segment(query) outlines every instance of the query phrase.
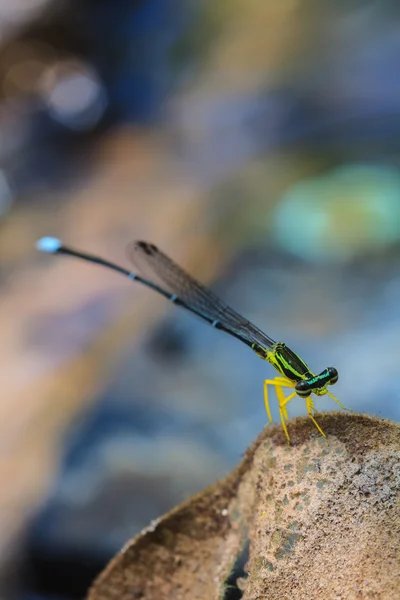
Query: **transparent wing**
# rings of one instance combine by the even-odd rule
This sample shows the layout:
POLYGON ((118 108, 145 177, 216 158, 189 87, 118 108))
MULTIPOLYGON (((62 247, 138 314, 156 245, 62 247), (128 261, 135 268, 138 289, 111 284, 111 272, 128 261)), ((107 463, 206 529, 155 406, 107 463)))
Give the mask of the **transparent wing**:
POLYGON ((129 244, 127 248, 127 254, 132 263, 139 269, 142 274, 152 282, 163 287, 183 301, 189 310, 191 309, 208 319, 218 321, 221 328, 241 339, 246 343, 256 343, 271 349, 275 343, 272 339, 250 322, 241 316, 228 306, 207 288, 199 283, 154 245, 143 241, 137 241, 129 244))

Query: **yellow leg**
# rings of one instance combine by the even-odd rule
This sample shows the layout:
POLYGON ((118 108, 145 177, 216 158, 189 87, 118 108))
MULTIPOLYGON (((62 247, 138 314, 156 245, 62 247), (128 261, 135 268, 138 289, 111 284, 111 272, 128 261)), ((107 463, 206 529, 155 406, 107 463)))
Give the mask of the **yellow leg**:
POLYGON ((278 400, 281 423, 288 441, 290 443, 290 438, 287 430, 286 423, 289 420, 286 405, 288 402, 296 396, 295 392, 291 394, 285 399, 282 387, 288 387, 293 388, 293 382, 283 377, 277 377, 272 380, 264 380, 264 396, 265 406, 268 417, 270 423, 272 423, 272 416, 270 410, 268 396, 268 385, 273 385, 275 388, 278 400))
POLYGON ((290 437, 287 428, 286 424, 289 419, 286 406, 288 402, 296 396, 296 392, 294 392, 285 399, 282 388, 277 386, 276 388, 276 392, 279 404, 279 410, 282 427, 283 427, 288 443, 290 443, 290 437))
POLYGON ((297 396, 296 392, 294 392, 287 397, 285 398, 281 389, 282 388, 279 389, 280 395, 278 392, 278 388, 276 389, 279 402, 280 409, 281 409, 286 421, 290 420, 289 419, 286 406, 291 400, 297 396))
POLYGON ((322 436, 326 438, 325 434, 315 419, 313 415, 313 411, 315 410, 314 404, 310 395, 306 400, 306 405, 308 414, 316 427, 321 434, 322 436))
POLYGON ((353 410, 349 408, 344 406, 339 400, 328 391, 327 390, 327 395, 333 399, 339 406, 342 409, 350 412, 354 412, 353 410))
POLYGON ((272 385, 277 389, 283 387, 293 387, 293 383, 287 379, 282 377, 277 377, 272 380, 264 380, 264 398, 265 406, 269 422, 272 423, 272 416, 270 411, 268 395, 268 385, 272 385))
MULTIPOLYGON (((269 422, 272 423, 272 417, 269 404, 268 393, 268 385, 274 386, 278 400, 281 423, 287 439, 290 443, 290 438, 286 424, 289 419, 287 409, 287 404, 297 395, 295 391, 285 398, 284 393, 282 388, 293 388, 295 384, 289 380, 283 377, 277 377, 273 379, 264 381, 264 396, 265 406, 269 422)), ((306 400, 306 406, 308 414, 315 426, 322 436, 326 438, 326 435, 321 428, 314 417, 316 411, 311 395, 306 400)), ((338 404, 341 409, 353 412, 352 410, 346 407, 334 396, 328 391, 325 392, 338 404)))
POLYGON ((269 381, 265 379, 264 384, 264 400, 266 412, 268 417, 269 423, 272 423, 272 417, 269 405, 268 392, 268 385, 269 381))
POLYGON ((265 384, 276 386, 285 387, 289 387, 293 388, 295 384, 288 379, 283 377, 276 377, 276 378, 269 380, 265 380, 265 384))

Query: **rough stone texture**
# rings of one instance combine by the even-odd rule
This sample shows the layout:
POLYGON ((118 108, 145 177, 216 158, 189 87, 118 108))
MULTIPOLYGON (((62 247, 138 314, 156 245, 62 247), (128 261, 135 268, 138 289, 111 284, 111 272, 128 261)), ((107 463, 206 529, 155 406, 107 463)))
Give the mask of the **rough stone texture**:
POLYGON ((89 600, 133 599, 220 599, 224 597, 226 579, 246 541, 250 539, 250 556, 247 566, 248 578, 240 580, 244 600, 269 599, 374 599, 398 599, 400 586, 400 428, 395 423, 364 416, 336 413, 318 417, 329 437, 325 440, 315 435, 313 426, 307 418, 300 418, 289 424, 293 443, 289 448, 279 427, 266 428, 246 454, 240 465, 226 479, 193 498, 147 528, 121 551, 95 582, 89 594, 89 600))

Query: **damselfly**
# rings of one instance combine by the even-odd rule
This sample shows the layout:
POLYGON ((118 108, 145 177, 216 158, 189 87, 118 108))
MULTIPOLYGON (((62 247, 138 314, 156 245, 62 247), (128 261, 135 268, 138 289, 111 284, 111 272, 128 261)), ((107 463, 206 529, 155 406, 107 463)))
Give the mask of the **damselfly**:
POLYGON ((154 245, 143 241, 136 241, 128 245, 128 257, 145 277, 94 255, 76 250, 62 244, 60 240, 50 237, 43 237, 37 243, 37 249, 49 253, 68 255, 110 268, 152 289, 165 297, 175 304, 185 308, 216 328, 226 332, 250 347, 258 356, 267 361, 278 371, 279 377, 264 380, 264 401, 269 422, 272 422, 268 393, 268 386, 275 386, 281 422, 288 441, 290 441, 287 425, 288 419, 287 404, 297 396, 305 399, 308 414, 321 435, 326 437, 314 416, 316 411, 311 395, 322 396, 327 394, 343 409, 347 410, 337 398, 330 393, 327 387, 338 382, 338 371, 333 367, 326 368, 316 376, 298 355, 282 342, 276 342, 250 322, 232 309, 207 288, 199 283, 154 245), (295 390, 285 397, 284 388, 295 390))

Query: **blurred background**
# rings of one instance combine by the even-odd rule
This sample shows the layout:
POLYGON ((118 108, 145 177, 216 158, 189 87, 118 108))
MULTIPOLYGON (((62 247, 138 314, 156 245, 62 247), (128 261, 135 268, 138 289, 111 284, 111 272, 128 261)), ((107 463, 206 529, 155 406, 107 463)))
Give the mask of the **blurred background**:
MULTIPOLYGON (((276 373, 245 346, 178 309, 154 293, 111 272, 67 257, 39 254, 35 249, 36 238, 53 234, 69 244, 128 266, 125 247, 133 239, 151 240, 273 338, 287 342, 317 372, 333 364, 341 375, 334 392, 347 407, 399 421, 400 309, 400 6, 395 0, 113 0, 1 0, 0 5, 0 413, 0 594, 2 598, 82 598, 94 577, 127 540, 168 509, 228 473, 266 423, 262 381, 276 373)), ((306 412, 299 398, 290 404, 291 416, 306 412)), ((327 397, 317 400, 320 410, 337 409, 327 397)))

